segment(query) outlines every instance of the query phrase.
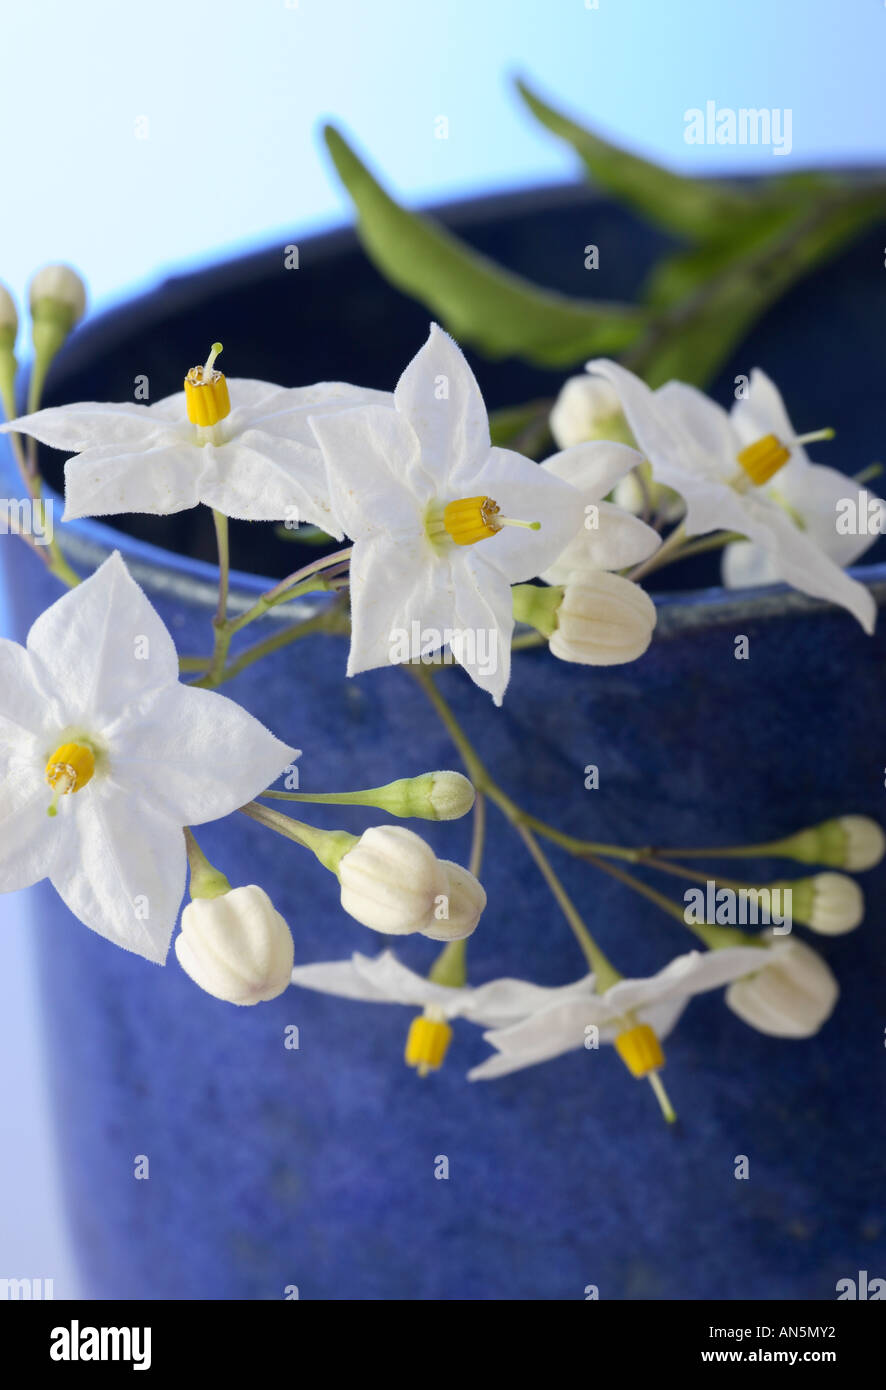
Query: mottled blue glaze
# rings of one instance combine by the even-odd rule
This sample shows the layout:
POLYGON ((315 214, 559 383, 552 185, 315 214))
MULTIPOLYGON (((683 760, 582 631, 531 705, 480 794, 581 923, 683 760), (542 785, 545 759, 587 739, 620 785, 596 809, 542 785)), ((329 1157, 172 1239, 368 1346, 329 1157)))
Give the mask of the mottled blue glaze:
MULTIPOLYGON (((281 1298, 288 1284, 310 1299, 574 1299, 595 1283, 602 1298, 826 1298, 856 1269, 886 1273, 883 1215, 883 870, 865 876, 871 905, 864 927, 849 937, 816 943, 834 966, 844 991, 833 1021, 811 1042, 777 1042, 750 1031, 713 996, 695 1001, 669 1042, 666 1078, 681 1124, 667 1130, 646 1084, 632 1081, 610 1049, 580 1052, 497 1082, 468 1085, 463 1073, 486 1053, 479 1030, 460 1022, 445 1069, 423 1081, 401 1064, 409 1009, 349 1003, 299 990, 252 1010, 229 1007, 196 990, 173 959, 163 971, 108 945, 72 918, 45 884, 32 897, 55 1062, 55 1105, 77 1248, 92 1295, 137 1298, 281 1298), (750 1181, 734 1180, 735 1155, 750 1157, 750 1181), (149 1156, 150 1180, 133 1180, 134 1159, 149 1156), (298 1024, 300 1050, 284 1049, 284 1028, 298 1024), (434 1179, 435 1157, 449 1156, 449 1181, 434 1179)), ((881 815, 886 744, 880 707, 885 637, 868 641, 848 616, 779 592, 735 600, 716 592, 663 601, 659 637, 639 664, 597 672, 563 666, 543 651, 520 654, 503 712, 453 670, 441 683, 504 785, 536 814, 585 836, 691 844, 761 840, 845 810, 881 815), (733 660, 735 633, 750 636, 750 661, 733 660), (583 767, 599 764, 601 789, 584 791, 583 767)), ((233 681, 227 691, 304 752, 302 787, 361 785, 456 762, 446 739, 405 673, 385 670, 346 683, 342 641, 316 637, 233 681)), ((469 951, 475 981, 513 972, 555 985, 583 973, 583 960, 519 843, 493 810, 484 875, 491 904, 469 951)), ((233 881, 262 883, 293 927, 299 962, 383 945, 339 910, 334 879, 304 854, 243 818, 205 828, 200 840, 233 881)), ((653 972, 692 941, 676 924, 594 871, 556 854, 565 881, 606 949, 625 972, 653 972)), ((159 585, 150 548, 128 541, 123 552, 185 652, 204 649, 210 624, 205 566, 162 556, 173 577, 159 585)), ((21 630, 55 592, 32 557, 9 539, 2 548, 21 630)), ((468 822, 427 829, 441 853, 466 858, 468 822)), ((428 967, 436 947, 419 938, 402 944, 404 960, 428 967)), ((76 546, 82 563, 111 533, 87 524, 76 546)), ((357 829, 366 815, 342 812, 334 821, 357 829)), ((235 592, 255 592, 259 582, 238 576, 235 592)), ((886 573, 867 573, 886 594, 886 573)))
MULTIPOLYGON (((69 915, 47 886, 31 892, 54 1067, 55 1112, 75 1239, 89 1292, 99 1297, 280 1299, 293 1283, 307 1299, 581 1299, 588 1284, 611 1298, 833 1298, 838 1278, 886 1274, 884 1051, 883 867, 862 877, 870 905, 864 927, 846 938, 813 940, 835 968, 843 993, 834 1017, 816 1038, 798 1044, 767 1039, 744 1026, 715 995, 695 1000, 667 1045, 666 1081, 681 1122, 668 1130, 646 1083, 632 1081, 611 1049, 578 1052, 498 1082, 467 1085, 463 1075, 488 1052, 478 1029, 460 1022, 444 1070, 422 1081, 401 1062, 410 1010, 295 992, 253 1009, 234 1009, 201 993, 172 961, 163 971, 106 944, 69 915), (133 1179, 136 1155, 149 1156, 150 1180, 133 1179), (283 1047, 287 1025, 299 1026, 300 1050, 283 1047), (449 1157, 449 1181, 434 1179, 436 1156, 449 1157), (750 1180, 733 1177, 738 1154, 748 1155, 750 1180)), ((781 590, 732 597, 714 590, 661 598, 658 636, 641 662, 608 670, 573 669, 540 650, 519 654, 503 711, 453 670, 440 683, 505 788, 534 813, 578 834, 627 842, 721 843, 760 841, 846 811, 883 817, 886 748, 882 704, 886 627, 870 641, 848 615, 781 590), (733 659, 736 634, 750 637, 750 661, 733 659), (587 763, 600 766, 600 790, 584 790, 587 763)), ((154 397, 176 387, 194 349, 220 335, 238 351, 229 372, 276 379, 285 342, 287 382, 339 377, 388 388, 427 330, 427 314, 381 283, 348 236, 304 245, 300 278, 279 275, 279 250, 182 280, 86 327, 50 384, 50 400, 124 398, 134 369, 150 373, 154 397)), ((226 691, 303 752, 303 789, 367 786, 458 761, 414 681, 397 669, 345 681, 343 641, 317 636, 242 674, 226 691)), ((839 426, 839 466, 854 472, 882 452, 880 382, 885 289, 878 232, 768 316, 716 385, 725 400, 734 374, 759 361, 783 384, 798 427, 839 426)), ((563 252, 592 236, 607 249, 595 289, 606 298, 633 294, 662 241, 608 204, 566 191, 521 199, 489 217, 457 209, 451 218, 479 248, 565 292, 588 293, 581 259, 563 252)), ((474 982, 510 973, 557 985, 584 973, 583 958, 518 840, 492 808, 483 874, 490 905, 468 953, 474 982)), ((201 831, 201 844, 234 883, 259 882, 292 924, 300 963, 386 945, 340 912, 335 880, 304 853, 240 816, 201 831)), ((209 568, 87 522, 63 530, 84 572, 117 543, 185 653, 207 649, 212 597, 209 568)), ((554 850, 555 863, 602 945, 625 973, 655 972, 695 938, 621 886, 554 850)), ((4 538, 0 551, 20 635, 58 591, 23 545, 4 538)), ((492 405, 552 392, 561 378, 511 363, 480 364, 481 383, 492 405)), ((189 518, 135 520, 141 537, 195 546, 189 518)), ((470 823, 419 827, 447 857, 467 859, 470 823)), ((438 948, 420 938, 398 946, 409 965, 427 969, 438 948)), ((316 821, 360 830, 372 815, 345 811, 316 821)), ((234 599, 259 592, 262 581, 237 575, 234 599)), ((885 596, 886 566, 858 572, 885 596)), ((748 870, 770 878, 789 866, 762 862, 748 870)))

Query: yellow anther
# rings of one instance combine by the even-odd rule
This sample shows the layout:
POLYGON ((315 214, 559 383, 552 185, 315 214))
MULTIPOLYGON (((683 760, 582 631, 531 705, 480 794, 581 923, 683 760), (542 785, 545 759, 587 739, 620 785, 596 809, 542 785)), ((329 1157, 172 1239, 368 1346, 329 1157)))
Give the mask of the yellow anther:
POLYGON ((433 1018, 426 1014, 417 1016, 412 1022, 409 1030, 405 1051, 405 1060, 408 1066, 416 1067, 420 1075, 425 1076, 431 1070, 439 1069, 446 1055, 452 1036, 452 1028, 441 1018, 433 1018))
POLYGON ((457 545, 466 546, 495 535, 500 528, 496 520, 499 510, 497 503, 489 497, 479 496, 459 499, 449 503, 444 509, 443 518, 444 529, 457 545))
POLYGON ((635 1078, 641 1078, 664 1066, 665 1059, 657 1035, 649 1025, 640 1024, 617 1035, 614 1041, 614 1045, 620 1057, 635 1078))
POLYGON ((787 463, 790 457, 790 450, 772 433, 759 439, 738 453, 738 461, 754 485, 759 486, 764 484, 787 463))
POLYGON ((504 526, 514 526, 534 530, 540 529, 540 523, 517 520, 502 516, 498 504, 491 498, 484 496, 457 499, 445 506, 442 519, 443 528, 455 544, 465 546, 496 535, 504 526))
POLYGON ((192 423, 202 426, 213 426, 230 413, 231 407, 225 376, 214 368, 215 359, 222 350, 222 344, 215 342, 205 364, 191 368, 184 381, 184 388, 188 418, 192 423))
POLYGON ((57 804, 61 795, 80 791, 91 779, 95 770, 95 756, 92 749, 87 745, 78 743, 67 743, 59 746, 48 760, 45 771, 46 782, 53 788, 53 796, 47 813, 54 817, 57 813, 57 804))

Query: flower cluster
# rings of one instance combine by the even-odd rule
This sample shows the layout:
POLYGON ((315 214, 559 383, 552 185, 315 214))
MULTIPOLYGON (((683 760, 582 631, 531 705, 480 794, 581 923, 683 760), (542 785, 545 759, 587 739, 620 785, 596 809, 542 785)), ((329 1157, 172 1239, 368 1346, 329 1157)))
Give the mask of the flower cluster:
MULTIPOLYGON (((828 433, 796 437, 776 387, 758 370, 730 413, 680 381, 653 391, 625 368, 603 359, 566 384, 549 420, 560 451, 541 462, 494 444, 481 391, 458 345, 436 325, 391 393, 335 382, 293 388, 223 375, 220 342, 184 376, 182 391, 151 405, 82 403, 39 410, 40 383, 52 356, 85 310, 83 287, 66 267, 49 267, 34 279, 31 295, 36 370, 26 414, 5 423, 32 496, 40 492, 34 456, 23 457, 22 437, 66 451, 64 519, 211 507, 219 540, 219 602, 211 652, 185 685, 173 638, 117 552, 81 582, 57 547, 46 563, 70 589, 36 620, 24 645, 0 641, 1 892, 49 879, 72 912, 97 933, 153 962, 165 962, 190 875, 175 952, 182 969, 209 995, 241 1006, 267 1002, 293 984, 346 997, 420 1007, 406 1042, 406 1061, 424 1074, 441 1066, 458 1017, 481 1026, 493 1052, 468 1073, 472 1080, 496 1078, 577 1049, 610 1043, 633 1076, 649 1078, 668 1119, 674 1116, 660 1080, 665 1040, 694 995, 727 986, 726 1003, 746 1023, 771 1036, 805 1038, 820 1028, 835 1006, 839 988, 824 960, 798 939, 697 928, 705 948, 678 955, 652 977, 626 980, 603 954, 556 876, 538 837, 594 861, 642 892, 626 863, 682 873, 671 853, 576 841, 528 815, 500 790, 436 686, 434 667, 448 655, 500 706, 509 683, 514 646, 546 645, 557 660, 588 666, 629 663, 642 657, 653 637, 657 608, 636 579, 687 552, 700 535, 722 545, 725 583, 786 582, 847 609, 869 633, 876 617, 872 594, 844 571, 874 536, 842 534, 833 522, 840 500, 861 500, 858 484, 807 459, 805 444, 828 433), (434 770, 362 791, 309 793, 274 788, 300 755, 214 687, 229 677, 231 639, 275 605, 313 590, 350 593, 348 676, 395 664, 408 666, 451 734, 468 773, 434 770), (444 943, 428 976, 409 969, 391 953, 299 965, 290 926, 256 883, 235 887, 204 857, 191 828, 238 811, 313 854, 338 882, 342 910, 371 931, 444 943), (553 891, 590 967, 578 981, 550 988, 514 978, 468 985, 465 946, 488 904, 479 874, 487 799, 512 822, 553 891), (227 518, 309 524, 350 545, 283 580, 236 619, 228 615, 227 518), (319 829, 267 804, 279 800, 365 806, 395 818, 450 819, 476 814, 471 868, 440 858, 415 830, 385 821, 356 834, 319 829)), ((791 883, 798 921, 831 936, 857 927, 865 910, 860 888, 839 869, 864 870, 883 857, 884 834, 871 820, 850 815, 765 846, 732 847, 731 854, 772 852, 824 870, 791 883)), ((10 417, 17 314, 0 286, 0 388, 10 417)), ((343 615, 335 602, 320 615, 331 631, 343 615)))

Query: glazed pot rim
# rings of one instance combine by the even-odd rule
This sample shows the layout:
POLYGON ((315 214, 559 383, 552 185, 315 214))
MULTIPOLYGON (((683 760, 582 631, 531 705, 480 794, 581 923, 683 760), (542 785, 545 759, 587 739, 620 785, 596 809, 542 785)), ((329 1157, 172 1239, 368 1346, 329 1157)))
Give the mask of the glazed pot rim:
MULTIPOLYGON (((100 521, 85 519, 65 524, 60 537, 64 553, 73 565, 93 569, 113 550, 119 550, 134 577, 148 593, 171 596, 210 611, 216 607, 218 596, 217 567, 132 537, 100 521)), ((834 605, 781 584, 750 589, 732 590, 720 586, 651 594, 658 613, 656 640, 691 630, 731 625, 739 622, 810 616, 834 609, 834 605)), ((257 597, 279 581, 233 569, 230 575, 229 610, 232 614, 246 610, 257 597)), ((284 603, 265 614, 265 621, 288 621, 309 616, 330 601, 330 596, 321 594, 284 603)), ((849 569, 845 572, 871 589, 879 608, 886 602, 886 563, 849 569)))
MULTIPOLYGON (((171 595, 210 610, 217 604, 217 572, 212 564, 173 552, 115 530, 110 524, 90 518, 64 524, 57 533, 65 555, 76 565, 94 568, 113 550, 120 550, 135 578, 150 592, 171 595)), ((262 248, 169 277, 121 302, 110 306, 79 330, 70 348, 60 356, 55 382, 63 380, 68 366, 117 340, 124 326, 129 337, 168 313, 170 298, 180 308, 203 297, 207 283, 235 271, 241 284, 264 272, 269 247, 262 248), (157 299, 160 289, 164 295, 162 311, 157 299)), ((658 613, 656 639, 690 630, 775 618, 809 616, 833 609, 834 605, 781 584, 733 590, 717 586, 652 594, 658 613)), ((429 206, 427 212, 454 228, 462 224, 575 201, 608 201, 603 193, 582 182, 560 181, 530 188, 489 193, 429 206)), ((316 261, 361 248, 353 226, 340 226, 302 238, 316 261)), ((231 570, 229 608, 232 613, 242 611, 277 581, 239 570, 231 570)), ((879 608, 886 602, 886 564, 851 567, 846 573, 871 589, 879 608)), ((269 610, 267 620, 285 621, 309 615, 329 601, 327 595, 316 595, 269 610)), ((60 506, 62 501, 48 487, 45 492, 60 506)), ((870 176, 872 169, 853 171, 859 177, 870 176)))

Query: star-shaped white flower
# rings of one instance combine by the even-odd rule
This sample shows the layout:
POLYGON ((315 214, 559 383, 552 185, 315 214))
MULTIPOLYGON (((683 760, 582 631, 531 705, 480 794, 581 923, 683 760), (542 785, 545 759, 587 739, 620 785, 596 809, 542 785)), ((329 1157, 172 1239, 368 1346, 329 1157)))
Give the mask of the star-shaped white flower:
POLYGON ((434 324, 427 342, 403 373, 394 394, 394 410, 375 405, 327 416, 316 411, 312 423, 327 464, 332 502, 344 530, 355 542, 351 566, 352 639, 348 675, 421 656, 448 647, 472 678, 500 704, 510 674, 510 642, 514 624, 510 586, 540 574, 564 549, 584 520, 580 499, 572 488, 521 454, 491 446, 487 413, 477 384, 459 348, 448 335, 434 324))
MULTIPOLYGON (((759 491, 782 509, 808 538, 841 569, 851 566, 877 539, 879 534, 872 526, 867 532, 859 530, 854 534, 837 529, 838 503, 849 501, 855 510, 865 503, 879 513, 878 524, 886 531, 886 505, 837 469, 812 463, 802 445, 792 444, 789 461, 759 491)), ((731 422, 744 447, 769 434, 788 442, 795 435, 779 391, 763 370, 753 369, 747 396, 735 402, 730 413, 731 422)), ((777 556, 773 550, 751 540, 725 546, 722 561, 723 582, 727 587, 736 588, 775 583, 781 578, 777 556)))
POLYGON ((598 1042, 612 1042, 636 1025, 647 1025, 660 1040, 668 1035, 693 995, 712 990, 762 968, 772 959, 769 950, 752 947, 733 947, 714 951, 693 951, 675 958, 666 968, 649 978, 622 979, 601 994, 594 993, 592 976, 584 980, 585 994, 565 996, 548 1003, 514 1024, 487 1032, 484 1037, 497 1051, 468 1074, 469 1080, 490 1080, 539 1063, 584 1046, 589 1025, 598 1028, 598 1042))
POLYGON ((309 521, 341 539, 341 532, 330 507, 324 464, 307 419, 313 411, 333 412, 371 403, 391 405, 391 394, 336 382, 289 389, 251 379, 226 380, 214 367, 214 352, 206 368, 192 368, 185 390, 148 405, 136 403, 81 403, 46 409, 1 425, 0 431, 25 433, 51 447, 77 453, 65 465, 66 520, 128 512, 168 515, 203 503, 234 519, 309 521), (221 396, 206 409, 194 391, 221 396), (215 422, 198 424, 193 416, 215 422))
POLYGON ((486 1027, 503 1027, 564 998, 585 996, 593 987, 593 975, 567 986, 550 988, 513 978, 502 978, 477 987, 452 987, 438 984, 404 966, 390 950, 372 958, 356 953, 348 960, 317 963, 294 967, 291 977, 293 984, 349 999, 417 1006, 435 1011, 447 1019, 462 1017, 486 1027))
MULTIPOLYGON (((853 497, 859 486, 843 475, 810 463, 795 435, 777 390, 762 373, 755 371, 750 399, 737 403, 732 415, 692 386, 674 380, 653 392, 637 377, 614 362, 599 360, 588 363, 588 369, 610 381, 617 391, 635 439, 651 465, 655 480, 676 490, 686 502, 686 534, 692 536, 722 529, 738 532, 765 552, 767 577, 783 580, 801 591, 847 608, 869 634, 873 631, 877 610, 871 593, 840 569, 850 551, 837 534, 833 507, 837 496, 853 497), (787 495, 782 478, 789 467, 787 495)), ((753 560, 754 571, 761 573, 759 560, 753 560)), ((733 561, 732 578, 736 578, 738 562, 733 561)))
POLYGON ((572 446, 546 460, 541 467, 574 487, 580 494, 583 524, 564 550, 540 576, 548 583, 560 586, 594 572, 620 570, 640 563, 650 557, 662 543, 660 534, 637 517, 604 499, 643 459, 638 452, 624 444, 595 441, 572 446))
POLYGON ((186 855, 183 827, 225 817, 274 782, 295 753, 235 703, 219 694, 181 685, 175 643, 116 551, 91 577, 53 604, 33 623, 25 647, 0 638, 0 891, 15 891, 48 877, 73 914, 102 936, 159 964, 165 959, 185 885, 186 855))

